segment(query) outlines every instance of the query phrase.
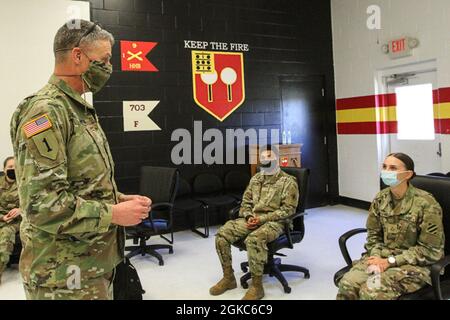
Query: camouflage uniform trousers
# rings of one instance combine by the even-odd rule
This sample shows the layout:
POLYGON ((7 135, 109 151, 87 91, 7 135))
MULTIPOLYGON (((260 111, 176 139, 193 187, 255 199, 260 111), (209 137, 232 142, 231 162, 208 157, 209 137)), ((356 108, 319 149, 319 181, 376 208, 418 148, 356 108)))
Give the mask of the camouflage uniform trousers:
POLYGON ((84 281, 83 288, 71 290, 66 288, 60 288, 38 287, 32 286, 24 282, 24 287, 27 300, 113 300, 113 287, 114 271, 104 274, 103 276, 89 280, 88 284, 84 281))
POLYGON ((247 250, 249 266, 252 276, 263 276, 264 266, 267 261, 268 253, 267 243, 276 240, 284 230, 283 224, 275 222, 267 222, 255 230, 249 230, 246 226, 247 221, 243 218, 229 221, 219 229, 216 235, 216 249, 221 263, 223 267, 232 266, 231 244, 245 238, 245 242, 247 250))
POLYGON ((20 227, 20 223, 16 222, 11 223, 6 225, 0 228, 0 276, 6 268, 8 261, 9 263, 10 256, 13 251, 16 239, 16 235, 19 231, 20 227))
POLYGON ((427 268, 408 265, 404 265, 400 267, 391 267, 384 272, 378 275, 371 275, 367 273, 367 258, 363 258, 362 260, 354 262, 352 269, 346 273, 339 283, 339 290, 337 296, 337 300, 395 300, 405 294, 412 293, 420 289, 430 282, 429 270, 427 268))

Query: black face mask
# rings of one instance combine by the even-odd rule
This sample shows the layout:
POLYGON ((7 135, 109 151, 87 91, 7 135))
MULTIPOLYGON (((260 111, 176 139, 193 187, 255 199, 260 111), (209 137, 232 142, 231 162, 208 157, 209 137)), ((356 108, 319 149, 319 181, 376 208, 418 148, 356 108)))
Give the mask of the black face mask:
POLYGON ((275 168, 277 161, 278 160, 270 160, 272 161, 263 162, 259 165, 263 168, 275 168))
POLYGON ((6 175, 9 179, 14 180, 16 180, 15 170, 13 169, 10 169, 6 170, 6 175))

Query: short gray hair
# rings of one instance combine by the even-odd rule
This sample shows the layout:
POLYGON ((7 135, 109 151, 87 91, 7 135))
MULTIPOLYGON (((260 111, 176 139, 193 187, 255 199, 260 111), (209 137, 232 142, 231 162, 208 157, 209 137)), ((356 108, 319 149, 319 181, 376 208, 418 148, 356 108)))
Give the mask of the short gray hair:
POLYGON ((57 63, 63 61, 67 53, 75 47, 79 46, 82 47, 87 47, 100 40, 106 40, 110 42, 112 47, 115 41, 113 35, 109 32, 102 28, 96 23, 85 20, 79 19, 77 20, 71 20, 65 23, 57 32, 54 39, 53 49, 57 63))

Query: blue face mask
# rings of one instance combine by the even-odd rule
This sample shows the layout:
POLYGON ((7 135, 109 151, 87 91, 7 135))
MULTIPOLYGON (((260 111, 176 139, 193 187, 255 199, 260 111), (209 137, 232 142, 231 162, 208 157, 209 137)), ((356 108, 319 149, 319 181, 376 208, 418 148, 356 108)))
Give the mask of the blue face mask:
POLYGON ((382 171, 381 174, 381 178, 385 185, 392 187, 398 186, 401 182, 402 184, 403 180, 401 181, 398 180, 397 174, 403 172, 389 171, 382 171))

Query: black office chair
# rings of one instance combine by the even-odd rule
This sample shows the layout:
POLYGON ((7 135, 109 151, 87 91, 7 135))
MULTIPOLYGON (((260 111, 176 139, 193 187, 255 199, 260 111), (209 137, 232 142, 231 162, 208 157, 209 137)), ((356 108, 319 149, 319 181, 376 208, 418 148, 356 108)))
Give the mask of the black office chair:
MULTIPOLYGON (((201 202, 207 209, 208 215, 210 214, 210 209, 215 209, 220 212, 226 209, 226 212, 237 204, 237 200, 235 198, 224 193, 224 188, 223 184, 221 180, 217 175, 210 173, 199 173, 195 178, 193 182, 193 188, 194 194, 193 199, 201 202)), ((209 224, 209 217, 206 222, 209 224)))
POLYGON ((427 174, 428 176, 443 177, 448 177, 446 174, 438 172, 434 172, 434 173, 427 174))
MULTIPOLYGON (((303 267, 299 266, 282 264, 280 258, 274 258, 274 256, 280 256, 284 257, 287 255, 277 252, 286 248, 293 249, 295 243, 301 242, 304 236, 305 230, 304 224, 305 204, 308 188, 310 170, 305 168, 293 168, 283 167, 282 170, 296 178, 298 184, 300 196, 298 205, 295 214, 285 220, 285 232, 276 239, 268 244, 268 260, 264 268, 264 273, 277 278, 282 285, 285 293, 290 293, 291 289, 282 272, 290 271, 303 273, 306 279, 310 278, 309 270, 303 267), (290 229, 290 221, 293 221, 293 230, 290 229)), ((248 270, 248 261, 241 263, 241 270, 246 273, 240 279, 241 286, 246 289, 248 286, 247 281, 251 278, 251 274, 248 270)), ((245 238, 233 244, 242 251, 246 249, 245 238)), ((230 216, 235 219, 238 217, 239 207, 235 207, 230 213, 230 216)))
MULTIPOLYGON (((432 286, 428 285, 414 293, 401 296, 400 300, 436 300, 450 299, 450 273, 448 272, 441 276, 440 274, 450 263, 450 179, 446 178, 431 176, 417 176, 410 182, 417 188, 422 189, 432 194, 441 206, 443 211, 443 222, 445 235, 445 256, 443 259, 431 266, 431 270, 432 286)), ((358 228, 350 231, 341 236, 339 240, 339 246, 347 266, 338 271, 334 276, 335 285, 337 286, 342 278, 352 267, 352 261, 346 244, 349 239, 355 235, 367 232, 365 228, 358 228)))
POLYGON ((209 225, 207 207, 202 203, 191 198, 192 194, 191 188, 188 182, 184 179, 180 178, 179 188, 175 199, 174 206, 174 211, 178 211, 180 212, 187 213, 191 231, 205 238, 209 237, 209 225), (199 231, 196 226, 195 214, 199 209, 203 214, 203 218, 204 232, 199 231))
POLYGON ((134 246, 129 246, 125 247, 125 251, 132 251, 127 254, 128 259, 140 254, 144 257, 147 253, 157 258, 160 266, 164 265, 163 257, 155 250, 164 249, 168 249, 171 255, 173 252, 173 232, 172 228, 173 222, 173 206, 178 184, 179 174, 178 170, 171 168, 155 167, 145 166, 141 168, 140 194, 148 197, 152 199, 152 209, 147 219, 137 226, 126 228, 127 238, 133 239, 134 246), (147 245, 145 241, 158 234, 161 238, 170 243, 170 245, 163 244, 147 245), (170 233, 171 239, 166 238, 164 235, 170 233))
POLYGON ((251 177, 248 172, 234 170, 227 173, 225 177, 224 183, 226 194, 236 199, 239 204, 242 200, 243 193, 244 193, 246 188, 249 183, 251 177))

